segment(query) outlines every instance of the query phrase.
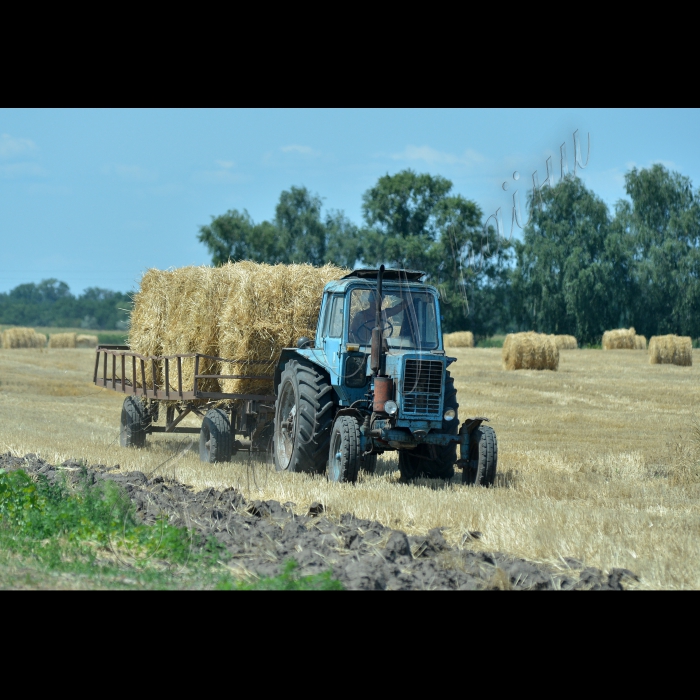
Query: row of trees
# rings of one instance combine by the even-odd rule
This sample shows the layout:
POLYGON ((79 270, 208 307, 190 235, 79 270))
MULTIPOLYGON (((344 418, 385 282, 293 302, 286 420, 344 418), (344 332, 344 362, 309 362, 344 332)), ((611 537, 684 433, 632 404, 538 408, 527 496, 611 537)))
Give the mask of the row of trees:
POLYGON ((88 288, 80 296, 74 296, 66 283, 53 279, 48 279, 37 284, 31 283, 19 285, 9 292, 0 294, 0 324, 32 326, 77 327, 96 330, 111 329, 126 329, 128 322, 128 310, 131 306, 131 298, 126 294, 99 288, 88 288))
POLYGON ((700 200, 689 179, 658 164, 648 169, 633 169, 624 176, 629 200, 621 200, 612 215, 603 201, 574 177, 567 177, 530 195, 528 202, 529 215, 521 240, 507 240, 497 226, 484 227, 484 216, 477 204, 452 191, 452 182, 442 177, 407 170, 383 177, 363 195, 361 227, 353 223, 341 212, 333 211, 323 216, 321 199, 301 186, 282 192, 273 220, 255 224, 246 211, 231 210, 199 228, 199 240, 209 248, 214 264, 245 258, 270 263, 309 262, 319 265, 329 261, 348 267, 384 264, 424 270, 441 293, 445 330, 471 330, 478 336, 525 329, 575 335, 581 343, 597 343, 605 329, 633 325, 643 335, 675 333, 700 337, 700 200))

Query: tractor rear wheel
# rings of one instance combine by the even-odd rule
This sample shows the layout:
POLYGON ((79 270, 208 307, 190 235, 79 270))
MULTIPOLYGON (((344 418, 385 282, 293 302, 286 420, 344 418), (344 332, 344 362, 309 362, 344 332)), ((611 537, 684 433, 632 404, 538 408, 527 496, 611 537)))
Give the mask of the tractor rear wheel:
POLYGON ((276 469, 280 471, 323 473, 328 459, 333 412, 333 389, 327 376, 311 363, 302 359, 288 361, 281 374, 277 395, 274 429, 273 450, 276 469))
MULTIPOLYGON (((402 481, 408 481, 418 477, 450 480, 454 475, 454 467, 457 457, 457 443, 455 442, 443 447, 435 445, 421 444, 413 450, 399 452, 399 466, 402 481)), ((455 415, 451 421, 443 420, 443 427, 432 431, 432 433, 457 435, 459 427, 457 393, 453 379, 447 370, 445 385, 445 398, 443 412, 453 408, 455 415)))
POLYGON ((199 445, 200 461, 209 463, 230 462, 232 453, 232 435, 230 421, 225 411, 221 409, 211 409, 205 414, 200 432, 199 445))
POLYGON ((335 482, 356 482, 362 458, 360 430, 357 420, 353 416, 342 415, 335 420, 331 432, 327 474, 328 480, 335 482))
POLYGON ((147 429, 151 420, 146 405, 139 399, 133 396, 127 396, 124 401, 121 414, 120 435, 120 445, 123 447, 130 447, 141 448, 145 446, 146 441, 147 429))
POLYGON ((463 483, 473 485, 489 486, 493 485, 496 476, 498 451, 495 431, 489 426, 482 425, 472 433, 470 441, 469 464, 463 471, 463 483))

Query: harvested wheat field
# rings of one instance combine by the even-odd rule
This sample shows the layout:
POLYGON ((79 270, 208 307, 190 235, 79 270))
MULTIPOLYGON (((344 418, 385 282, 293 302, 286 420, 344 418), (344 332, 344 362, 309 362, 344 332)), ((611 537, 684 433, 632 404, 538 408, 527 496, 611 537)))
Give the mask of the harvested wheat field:
MULTIPOLYGON (((131 451, 118 446, 121 397, 91 385, 94 352, 87 350, 0 350, 0 453, 36 454, 56 464, 73 457, 97 464, 175 477, 198 488, 235 486, 248 499, 291 501, 300 514, 315 500, 324 503, 330 518, 348 512, 415 535, 441 525, 448 542, 478 550, 503 552, 564 569, 563 557, 574 557, 588 566, 604 568, 625 567, 640 575, 642 588, 700 588, 700 434, 693 439, 693 421, 700 419, 700 368, 649 364, 646 355, 583 350, 562 355, 558 372, 502 372, 500 348, 452 350, 458 361, 452 368, 461 400, 460 415, 488 415, 499 439, 499 484, 493 489, 462 487, 459 474, 452 483, 424 480, 412 485, 399 484, 396 455, 381 457, 376 476, 362 476, 356 486, 330 484, 322 477, 274 472, 264 461, 250 461, 239 454, 231 464, 205 465, 198 460, 196 435, 150 435, 147 449, 131 451), (479 541, 468 540, 470 530, 484 533, 479 541)), ((186 425, 198 425, 196 419, 186 418, 186 425)))
POLYGON ((445 347, 464 347, 473 348, 475 345, 473 333, 470 331, 458 332, 448 333, 443 335, 443 342, 445 347))

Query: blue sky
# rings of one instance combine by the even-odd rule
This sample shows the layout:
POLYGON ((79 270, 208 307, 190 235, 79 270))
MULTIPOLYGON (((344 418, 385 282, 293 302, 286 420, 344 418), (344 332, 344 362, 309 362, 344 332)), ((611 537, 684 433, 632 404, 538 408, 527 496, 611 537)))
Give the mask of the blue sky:
POLYGON ((659 162, 690 177, 695 187, 700 187, 700 110, 572 109, 405 110, 44 110, 0 109, 0 291, 53 276, 68 283, 75 294, 92 285, 123 291, 135 288, 144 269, 209 263, 207 251, 196 239, 199 226, 229 209, 247 209, 255 221, 272 218, 281 190, 301 184, 323 197, 325 209, 342 209, 352 220, 361 223, 361 196, 380 176, 407 168, 445 176, 454 183, 454 191, 478 203, 486 217, 501 206, 508 226, 513 192, 518 188, 523 195, 535 169, 544 181, 546 158, 550 155, 558 178, 560 145, 566 142, 569 170, 573 169, 573 131, 581 133, 584 162, 587 133, 592 141, 589 164, 580 174, 586 184, 611 207, 623 196, 626 170, 659 162), (512 177, 516 170, 521 176, 517 184, 512 177))

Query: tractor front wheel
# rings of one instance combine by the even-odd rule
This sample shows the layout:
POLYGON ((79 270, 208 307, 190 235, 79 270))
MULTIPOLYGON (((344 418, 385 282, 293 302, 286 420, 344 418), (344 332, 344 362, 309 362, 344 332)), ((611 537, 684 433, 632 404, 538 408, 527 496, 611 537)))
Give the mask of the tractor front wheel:
POLYGON ((327 475, 329 481, 338 482, 349 482, 354 483, 357 478, 362 459, 360 428, 357 421, 353 416, 342 415, 335 420, 331 433, 327 475))
POLYGON ((463 469, 463 483, 471 485, 492 486, 495 480, 497 467, 498 448, 495 431, 489 426, 482 425, 471 434, 469 456, 469 465, 463 469))

